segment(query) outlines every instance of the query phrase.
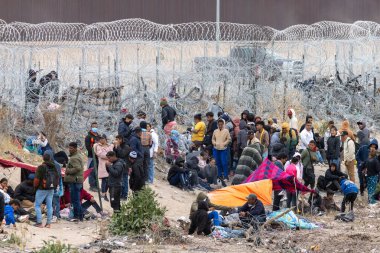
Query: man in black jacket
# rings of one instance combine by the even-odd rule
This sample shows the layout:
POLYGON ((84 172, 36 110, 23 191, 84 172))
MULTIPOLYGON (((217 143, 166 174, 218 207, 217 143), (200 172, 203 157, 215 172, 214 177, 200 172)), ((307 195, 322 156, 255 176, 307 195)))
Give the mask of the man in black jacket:
POLYGON ((130 148, 137 153, 139 159, 143 160, 144 156, 143 146, 142 145, 141 140, 142 130, 140 127, 136 127, 133 134, 132 135, 129 142, 130 148))
MULTIPOLYGON (((85 138, 85 146, 87 150, 87 155, 88 159, 87 164, 87 168, 93 168, 94 164, 93 157, 94 159, 93 148, 94 144, 98 142, 99 138, 98 130, 97 126, 97 122, 92 122, 91 124, 91 128, 86 137, 85 138)), ((96 177, 95 170, 92 170, 89 176, 90 191, 97 191, 96 177)))
POLYGON ((161 99, 160 104, 160 105, 162 108, 161 118, 162 120, 162 126, 163 130, 164 128, 167 123, 175 121, 176 113, 175 109, 169 106, 167 100, 165 99, 161 99))
POLYGON ((142 161, 142 159, 138 159, 138 155, 135 151, 131 151, 133 152, 130 152, 129 157, 127 161, 127 165, 126 169, 128 169, 129 175, 129 181, 130 189, 135 193, 141 190, 145 185, 144 171, 142 161))
POLYGON ((113 151, 109 151, 106 155, 108 160, 107 164, 106 169, 109 175, 108 180, 109 191, 110 195, 110 199, 111 207, 113 208, 114 212, 119 212, 120 210, 120 201, 122 186, 122 176, 124 169, 125 171, 126 166, 125 162, 121 159, 117 157, 115 152, 113 151))
POLYGON ((335 163, 337 167, 337 170, 340 171, 340 150, 341 142, 339 137, 337 137, 337 128, 334 126, 333 125, 330 129, 331 136, 328 138, 327 143, 327 148, 326 157, 328 161, 329 166, 331 166, 331 163, 335 163))
POLYGON ((206 145, 206 149, 208 152, 210 157, 211 155, 212 157, 212 151, 213 147, 212 142, 212 137, 214 132, 218 127, 217 121, 214 118, 214 113, 212 112, 208 112, 206 113, 207 125, 206 134, 204 138, 204 145, 206 145))
POLYGON ((256 195, 254 194, 250 194, 246 197, 247 201, 243 206, 239 208, 239 215, 240 219, 244 225, 251 225, 257 228, 258 223, 265 222, 266 218, 265 208, 264 207, 263 203, 259 200, 258 200, 256 195))
POLYGON ((335 163, 331 163, 330 166, 330 167, 327 171, 326 169, 325 175, 326 189, 329 190, 336 192, 341 190, 339 182, 341 178, 347 178, 347 175, 337 170, 337 166, 335 163))
MULTIPOLYGON (((123 137, 121 135, 117 135, 115 138, 114 147, 114 153, 115 151, 117 157, 121 159, 122 159, 126 164, 129 156, 129 154, 132 150, 124 141, 123 137)), ((123 171, 123 181, 122 179, 123 184, 122 188, 121 199, 126 200, 128 196, 128 171, 123 171)))
POLYGON ((207 235, 211 234, 211 221, 208 217, 209 206, 208 205, 206 201, 202 201, 198 203, 198 210, 190 216, 191 222, 189 233, 190 235, 194 233, 196 230, 198 235, 203 235, 201 234, 207 235))
POLYGON ((33 185, 34 175, 35 174, 30 174, 28 178, 19 184, 15 189, 14 198, 19 200, 21 203, 21 207, 24 208, 29 208, 33 207, 35 200, 35 190, 33 185))
POLYGON ((120 120, 118 128, 118 135, 119 135, 123 136, 124 140, 125 143, 129 144, 129 141, 132 134, 131 124, 132 124, 134 118, 131 114, 127 114, 125 117, 120 120))

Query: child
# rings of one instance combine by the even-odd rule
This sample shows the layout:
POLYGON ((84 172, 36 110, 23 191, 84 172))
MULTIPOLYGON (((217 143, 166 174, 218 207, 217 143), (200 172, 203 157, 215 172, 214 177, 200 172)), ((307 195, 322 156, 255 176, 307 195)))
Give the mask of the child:
POLYGON ((179 149, 179 137, 180 139, 179 132, 176 130, 171 130, 169 137, 168 139, 167 137, 165 153, 166 161, 170 164, 171 164, 176 161, 180 154, 179 149))
POLYGON ((351 204, 351 209, 349 210, 353 211, 354 203, 357 197, 357 195, 359 191, 358 187, 352 182, 348 180, 345 178, 341 178, 340 181, 340 185, 342 193, 343 191, 344 197, 342 202, 341 211, 343 214, 345 211, 346 202, 351 204))
POLYGON ((11 224, 13 224, 13 227, 16 227, 16 222, 14 214, 14 212, 18 210, 18 207, 19 209, 21 205, 19 200, 13 199, 15 200, 12 200, 5 206, 4 211, 4 215, 6 223, 7 226, 11 224))
POLYGON ((205 166, 205 171, 207 182, 207 183, 212 184, 217 184, 217 171, 216 162, 214 158, 210 158, 209 164, 205 166))

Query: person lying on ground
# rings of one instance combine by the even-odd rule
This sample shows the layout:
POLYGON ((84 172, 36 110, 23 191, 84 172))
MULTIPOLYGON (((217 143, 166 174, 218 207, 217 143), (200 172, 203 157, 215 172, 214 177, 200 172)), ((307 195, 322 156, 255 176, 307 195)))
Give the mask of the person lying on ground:
POLYGON ((341 178, 340 181, 340 185, 342 193, 343 191, 344 197, 342 202, 341 211, 343 213, 345 212, 346 204, 350 203, 350 211, 353 211, 354 203, 357 197, 357 195, 359 191, 358 187, 352 182, 345 178, 341 178))
POLYGON ((259 200, 258 200, 256 195, 254 194, 250 194, 246 197, 247 201, 243 206, 238 209, 240 220, 241 220, 243 224, 247 224, 255 226, 257 223, 261 223, 266 221, 266 216, 265 209, 263 203, 259 200))
POLYGON ((5 188, 7 189, 6 192, 11 198, 14 198, 14 192, 13 188, 9 185, 8 180, 9 179, 3 178, 0 181, 0 189, 5 189, 5 188))
POLYGON ((333 163, 330 163, 330 168, 326 170, 325 175, 326 185, 326 189, 328 189, 334 192, 339 191, 340 191, 340 187, 339 180, 342 178, 348 178, 348 176, 342 172, 337 169, 337 164, 333 163))
POLYGON ((4 212, 4 216, 6 225, 8 226, 11 224, 14 226, 12 227, 16 227, 16 221, 15 216, 14 214, 17 209, 20 208, 21 205, 19 201, 17 200, 12 200, 8 203, 10 204, 5 205, 4 212))
POLYGON ((35 189, 33 185, 33 182, 35 174, 29 174, 27 179, 20 183, 15 189, 14 198, 19 200, 21 203, 21 207, 26 208, 31 208, 34 206, 35 198, 35 189))
POLYGON ((323 197, 322 201, 322 205, 327 212, 334 211, 340 211, 340 210, 339 206, 335 203, 334 196, 334 192, 328 190, 327 192, 327 196, 323 197))
POLYGON ((189 232, 190 235, 194 233, 196 230, 198 235, 207 235, 211 234, 211 220, 210 220, 208 215, 209 207, 207 203, 208 202, 202 201, 198 204, 198 208, 197 210, 191 217, 191 223, 190 227, 189 232))

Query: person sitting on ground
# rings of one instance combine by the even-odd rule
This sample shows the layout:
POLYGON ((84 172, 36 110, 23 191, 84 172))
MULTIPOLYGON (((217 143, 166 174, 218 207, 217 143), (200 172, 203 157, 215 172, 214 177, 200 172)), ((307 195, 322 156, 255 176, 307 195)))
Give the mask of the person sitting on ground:
POLYGON ((11 224, 14 226, 12 227, 16 227, 15 211, 20 208, 21 205, 19 200, 12 200, 8 203, 10 204, 5 205, 4 212, 4 216, 6 225, 8 226, 11 224))
POLYGON ((340 191, 340 187, 339 180, 342 178, 347 178, 348 176, 342 172, 337 170, 337 164, 331 162, 330 167, 327 171, 326 169, 325 175, 326 189, 328 189, 334 192, 339 191, 340 191))
POLYGON ((208 164, 206 165, 205 170, 205 174, 207 181, 207 183, 216 185, 217 183, 218 170, 216 166, 216 162, 214 158, 210 158, 210 160, 208 164))
POLYGON ((3 226, 4 214, 4 207, 5 209, 4 197, 1 193, 0 195, 0 234, 3 234, 4 232, 4 230, 2 224, 3 226))
POLYGON ((345 212, 346 204, 349 203, 350 203, 350 211, 353 211, 354 203, 357 197, 357 195, 359 191, 358 187, 352 182, 345 178, 341 178, 340 181, 340 185, 342 193, 343 191, 344 197, 342 202, 341 211, 343 213, 345 212))
POLYGON ((191 217, 191 223, 190 227, 189 232, 190 235, 194 233, 196 230, 198 235, 203 235, 201 234, 207 235, 211 234, 211 221, 208 216, 209 207, 206 201, 201 201, 198 205, 198 209, 191 217))
POLYGON ((14 192, 13 188, 9 185, 8 180, 9 179, 3 178, 0 181, 0 189, 5 189, 5 188, 7 189, 6 192, 11 198, 14 198, 14 192))
POLYGON ((38 145, 38 154, 42 155, 48 150, 53 150, 48 141, 46 134, 42 132, 40 132, 38 138, 35 140, 33 142, 34 145, 38 145))
POLYGON ((324 207, 325 211, 325 212, 336 211, 340 211, 340 209, 337 205, 334 200, 334 192, 329 190, 327 190, 327 194, 322 200, 322 206, 324 207))
POLYGON ((35 198, 35 190, 33 184, 35 174, 29 174, 27 179, 20 183, 15 189, 15 191, 14 198, 19 200, 21 203, 21 207, 26 208, 31 208, 34 206, 35 198))
MULTIPOLYGON (((87 209, 91 206, 94 208, 98 215, 96 217, 101 217, 105 216, 105 213, 104 213, 99 205, 91 194, 82 188, 80 192, 80 200, 83 213, 85 218, 91 217, 95 219, 95 216, 89 216, 92 214, 87 209)), ((68 185, 67 184, 64 188, 64 197, 62 198, 61 205, 61 209, 66 208, 64 207, 69 207, 71 203, 70 194, 68 185)))
POLYGON ((178 157, 175 162, 174 164, 169 170, 168 174, 167 179, 171 185, 178 187, 179 187, 183 190, 192 190, 192 188, 189 183, 189 178, 188 173, 184 167, 185 161, 182 157, 178 157))
POLYGON ((256 195, 254 194, 250 194, 246 197, 247 201, 243 206, 238 209, 240 220, 241 220, 243 224, 247 224, 255 226, 258 224, 256 223, 261 223, 266 221, 266 216, 265 209, 263 203, 259 200, 258 200, 256 195))
POLYGON ((197 211, 200 203, 202 202, 206 202, 209 207, 210 212, 211 211, 208 215, 209 220, 213 220, 213 225, 216 226, 221 226, 222 220, 219 214, 216 210, 221 210, 225 211, 225 212, 230 210, 230 208, 225 207, 221 206, 213 205, 210 201, 206 194, 202 192, 200 192, 197 197, 195 201, 192 203, 190 211, 190 217, 189 215, 190 220, 193 214, 197 211))
POLYGON ((11 198, 7 192, 7 187, 6 187, 2 189, 0 189, 0 194, 3 195, 5 204, 8 204, 11 200, 11 198))

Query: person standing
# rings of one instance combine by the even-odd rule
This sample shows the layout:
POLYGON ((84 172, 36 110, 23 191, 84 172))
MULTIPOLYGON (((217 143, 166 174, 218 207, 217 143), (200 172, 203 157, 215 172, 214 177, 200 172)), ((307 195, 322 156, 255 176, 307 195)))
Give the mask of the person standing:
POLYGON ((216 160, 217 165, 218 169, 218 177, 228 179, 228 165, 227 161, 228 153, 228 145, 229 145, 231 141, 231 137, 229 132, 225 127, 225 122, 223 119, 219 119, 218 122, 218 129, 215 130, 213 134, 212 141, 213 147, 213 155, 216 160))
MULTIPOLYGON (((360 185, 360 192, 361 196, 364 196, 365 184, 365 180, 366 182, 365 176, 363 172, 363 170, 367 161, 369 157, 369 152, 370 148, 369 145, 364 145, 360 147, 355 156, 357 163, 358 176, 360 185)), ((377 144, 377 140, 375 139, 374 139, 370 142, 373 144, 377 144)))
MULTIPOLYGON (((324 143, 326 153, 328 149, 328 144, 327 142, 328 140, 331 136, 331 129, 334 125, 334 121, 329 121, 328 124, 327 128, 324 134, 324 143)), ((336 135, 339 136, 338 132, 336 135)))
POLYGON ((122 178, 123 172, 126 168, 126 165, 124 161, 116 156, 116 154, 114 151, 110 151, 106 154, 108 161, 106 164, 106 168, 109 175, 108 181, 111 207, 113 208, 114 213, 120 212, 120 199, 122 191, 122 178))
POLYGON ((218 124, 216 120, 214 118, 214 113, 212 112, 208 112, 206 113, 207 125, 206 134, 204 138, 204 145, 206 145, 206 149, 208 152, 210 157, 211 155, 212 157, 212 148, 213 150, 212 142, 212 138, 214 131, 218 128, 218 124))
POLYGON ((340 139, 341 138, 337 137, 337 128, 334 126, 333 125, 330 129, 330 137, 328 137, 327 144, 327 148, 326 157, 328 161, 329 166, 331 166, 331 162, 332 163, 336 164, 337 168, 337 171, 340 171, 340 150, 341 144, 340 139))
POLYGON ((301 143, 300 147, 300 151, 305 149, 308 147, 311 140, 314 140, 314 134, 312 130, 312 124, 311 122, 307 122, 305 125, 305 128, 301 131, 300 135, 301 143))
POLYGON ((302 151, 301 158, 304 170, 303 173, 303 177, 305 184, 303 184, 307 187, 310 186, 313 190, 315 186, 315 174, 314 167, 313 163, 317 161, 317 156, 315 152, 316 144, 314 140, 310 140, 308 147, 302 151))
POLYGON ((39 101, 41 86, 36 82, 37 76, 37 72, 30 68, 29 72, 29 76, 25 85, 26 90, 25 91, 25 121, 29 122, 33 124, 34 122, 35 112, 37 107, 39 103, 39 101))
MULTIPOLYGON (((125 162, 127 161, 129 154, 132 150, 124 141, 124 139, 121 135, 117 135, 115 138, 113 151, 116 153, 117 158, 121 159, 125 162)), ((128 171, 124 171, 122 177, 122 186, 121 199, 123 200, 127 200, 128 194, 128 171)))
POLYGON ((109 201, 108 196, 107 198, 108 184, 108 173, 106 169, 106 163, 108 160, 106 156, 108 152, 113 150, 114 146, 113 144, 108 144, 107 141, 107 136, 104 134, 99 137, 99 142, 94 145, 94 151, 98 159, 98 178, 102 179, 101 184, 101 194, 105 201, 109 201))
POLYGON ((290 127, 288 123, 284 122, 285 123, 282 123, 280 134, 279 137, 281 141, 282 138, 286 138, 286 147, 288 151, 288 159, 291 159, 294 155, 296 151, 296 148, 298 144, 298 139, 296 130, 290 127))
POLYGON ((128 144, 132 134, 132 130, 131 125, 134 118, 131 114, 127 114, 125 117, 120 120, 118 128, 118 135, 119 135, 123 136, 124 140, 124 142, 128 144))
POLYGON ((343 144, 343 161, 346 167, 347 173, 349 176, 350 181, 354 182, 355 184, 355 144, 353 140, 348 136, 350 134, 346 131, 342 131, 341 134, 341 140, 343 144))
POLYGON ((143 160, 144 176, 145 182, 148 182, 149 171, 150 157, 150 149, 152 146, 152 137, 150 132, 148 131, 147 130, 147 124, 145 121, 141 121, 143 122, 140 122, 140 127, 142 131, 141 134, 140 138, 143 152, 143 160))
POLYGON ((150 123, 148 123, 147 126, 147 131, 151 133, 152 139, 152 145, 150 149, 150 161, 149 165, 148 182, 151 184, 153 184, 154 178, 154 160, 156 159, 158 151, 159 143, 159 139, 158 135, 150 123))
POLYGON ((313 134, 314 137, 314 129, 312 125, 313 123, 313 117, 309 115, 308 116, 307 114, 305 123, 301 126, 300 131, 300 133, 305 129, 307 124, 310 123, 311 125, 311 130, 313 134))
POLYGON ((64 182, 69 184, 70 196, 71 202, 73 206, 73 210, 74 216, 71 221, 79 221, 77 220, 83 221, 83 214, 81 206, 80 197, 80 193, 83 187, 83 183, 84 179, 83 174, 84 167, 84 163, 78 151, 78 144, 75 142, 71 142, 69 145, 69 159, 65 173, 64 182))
POLYGON ((176 125, 175 118, 177 113, 176 113, 175 109, 169 106, 166 98, 162 98, 160 102, 160 105, 162 109, 161 117, 162 121, 162 127, 164 130, 166 135, 170 135, 171 131, 176 125))
POLYGON ((380 170, 380 162, 377 156, 377 154, 378 146, 377 141, 372 141, 369 146, 369 157, 366 163, 365 163, 363 172, 366 174, 367 187, 368 193, 368 198, 369 204, 374 204, 376 203, 376 199, 374 197, 376 186, 378 182, 380 170))
POLYGON ((52 222, 53 208, 52 206, 54 190, 58 187, 59 179, 58 173, 54 163, 51 159, 50 154, 43 154, 43 162, 37 169, 35 174, 34 183, 34 187, 36 190, 35 205, 35 209, 37 220, 35 226, 42 228, 42 219, 41 204, 45 201, 47 209, 47 221, 45 227, 50 228, 51 222, 52 222))
POLYGON ((255 133, 256 138, 260 140, 260 144, 262 144, 265 148, 266 149, 264 151, 265 153, 269 146, 269 141, 270 141, 269 137, 269 133, 264 129, 264 125, 265 125, 263 121, 260 121, 256 122, 256 135, 255 133))
MULTIPOLYGON (((93 146, 97 143, 99 139, 98 128, 97 122, 92 122, 91 124, 91 128, 86 137, 85 138, 85 146, 87 150, 87 158, 88 156, 87 165, 87 169, 92 168, 94 167, 94 163, 93 159, 94 157, 93 150, 93 146)), ((94 168, 90 173, 89 177, 90 191, 97 191, 98 187, 96 181, 96 173, 94 168)))
POLYGON ((53 220, 60 219, 60 199, 63 195, 64 194, 62 178, 61 169, 61 165, 54 159, 54 155, 52 151, 50 150, 49 150, 44 153, 47 154, 48 154, 55 167, 57 171, 58 179, 58 184, 57 188, 54 189, 53 200, 53 215, 56 217, 54 218, 53 216, 53 220))
POLYGON ((144 152, 141 140, 142 133, 142 129, 140 127, 136 127, 133 134, 132 135, 130 141, 130 146, 132 150, 136 152, 138 157, 136 158, 143 160, 144 156, 144 152))
POLYGON ((142 163, 142 159, 138 159, 138 155, 135 151, 131 151, 133 152, 130 152, 129 157, 127 161, 127 165, 126 170, 127 168, 130 177, 129 178, 129 182, 130 188, 133 192, 134 194, 141 190, 145 185, 144 174, 143 166, 142 163))
POLYGON ((191 140, 193 144, 193 148, 194 150, 198 150, 203 144, 204 138, 206 131, 206 126, 204 122, 202 120, 202 115, 200 114, 196 114, 194 117, 194 126, 191 130, 192 135, 191 136, 191 140))
POLYGON ((366 123, 363 121, 359 121, 358 123, 357 121, 358 128, 359 126, 359 131, 357 133, 358 140, 358 144, 361 146, 365 145, 369 145, 370 141, 370 132, 368 128, 366 127, 366 123))
POLYGON ((289 127, 296 130, 298 129, 298 118, 297 120, 296 115, 294 109, 290 108, 287 113, 287 114, 289 118, 289 127))

